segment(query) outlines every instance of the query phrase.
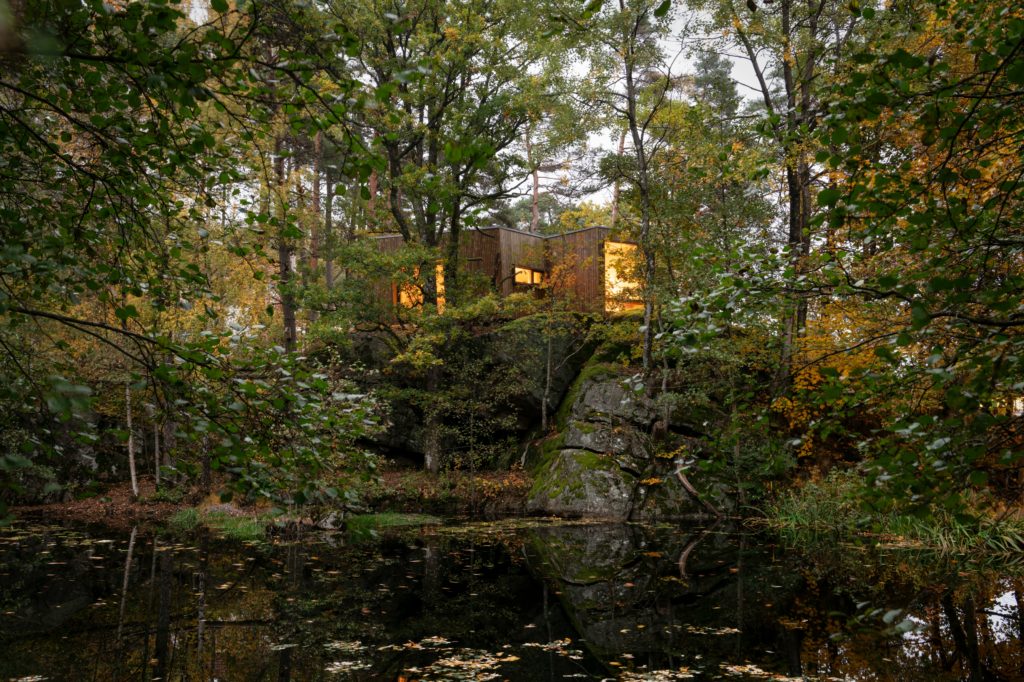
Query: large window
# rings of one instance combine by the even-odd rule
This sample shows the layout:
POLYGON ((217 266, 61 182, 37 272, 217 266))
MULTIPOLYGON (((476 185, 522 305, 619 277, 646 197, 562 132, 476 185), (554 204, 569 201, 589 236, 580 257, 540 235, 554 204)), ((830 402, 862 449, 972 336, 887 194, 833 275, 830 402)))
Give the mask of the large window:
POLYGON ((544 273, 542 271, 516 266, 514 269, 514 282, 516 285, 535 286, 542 284, 544 280, 544 273))
POLYGON ((635 309, 643 306, 640 282, 637 248, 635 244, 621 242, 605 241, 604 248, 605 311, 616 312, 635 309))
MULTIPOLYGON (((396 304, 406 308, 413 308, 423 304, 423 292, 420 286, 411 282, 394 285, 393 296, 396 304)), ((435 268, 435 277, 437 297, 437 308, 439 313, 443 313, 445 305, 444 272, 443 262, 438 261, 435 268)), ((418 280, 420 275, 420 270, 418 266, 414 271, 414 278, 418 280)))

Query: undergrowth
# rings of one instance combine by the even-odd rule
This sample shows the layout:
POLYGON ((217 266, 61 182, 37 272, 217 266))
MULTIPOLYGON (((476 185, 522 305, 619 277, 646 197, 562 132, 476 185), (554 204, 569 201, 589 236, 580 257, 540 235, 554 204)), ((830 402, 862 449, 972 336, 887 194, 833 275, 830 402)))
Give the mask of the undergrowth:
POLYGON ((173 533, 186 533, 191 532, 200 527, 204 527, 225 538, 238 541, 254 541, 264 539, 268 522, 256 516, 242 516, 229 514, 221 511, 204 512, 195 508, 189 508, 178 511, 168 519, 168 526, 173 533))
POLYGON ((863 485, 860 475, 854 471, 833 471, 824 479, 807 483, 801 487, 782 494, 765 508, 768 524, 787 540, 800 543, 830 541, 840 541, 869 538, 882 545, 933 550, 949 554, 984 553, 990 555, 1017 558, 1024 555, 1024 520, 1018 516, 994 515, 979 503, 965 513, 957 514, 941 508, 928 509, 924 514, 914 516, 896 511, 887 512, 868 508, 863 502, 863 485))

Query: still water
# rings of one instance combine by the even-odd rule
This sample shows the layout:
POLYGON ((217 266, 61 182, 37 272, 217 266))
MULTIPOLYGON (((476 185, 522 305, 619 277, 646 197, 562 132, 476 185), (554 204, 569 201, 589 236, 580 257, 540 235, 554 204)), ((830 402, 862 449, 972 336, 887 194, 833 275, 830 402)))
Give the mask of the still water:
POLYGON ((780 547, 762 537, 730 528, 567 524, 533 519, 480 524, 455 522, 355 537, 344 533, 310 533, 247 544, 201 534, 186 539, 150 529, 123 532, 22 522, 0 531, 0 680, 495 680, 644 679, 1024 680, 1024 581, 1013 567, 981 568, 919 552, 845 547, 812 552, 780 547))

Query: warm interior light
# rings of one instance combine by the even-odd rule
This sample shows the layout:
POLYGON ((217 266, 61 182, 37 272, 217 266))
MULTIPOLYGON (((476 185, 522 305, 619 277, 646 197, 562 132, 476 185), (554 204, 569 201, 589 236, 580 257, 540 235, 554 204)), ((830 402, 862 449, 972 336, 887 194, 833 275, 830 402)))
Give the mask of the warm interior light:
MULTIPOLYGON (((397 303, 406 308, 412 308, 423 304, 424 299, 422 289, 414 283, 405 283, 397 286, 397 303)), ((443 313, 445 305, 444 270, 444 265, 442 261, 438 261, 435 268, 437 307, 439 313, 443 313)), ((414 280, 419 278, 420 270, 418 266, 414 270, 414 280)))
POLYGON ((636 274, 638 268, 637 257, 637 249, 635 244, 607 241, 604 245, 605 283, 605 308, 608 313, 639 308, 643 306, 640 284, 636 274))
POLYGON ((541 271, 516 266, 514 269, 514 280, 515 284, 526 285, 540 285, 543 281, 544 273, 541 271))
POLYGON ((445 307, 445 293, 444 270, 444 265, 442 261, 438 261, 435 270, 435 275, 437 298, 437 310, 439 314, 443 314, 445 307))

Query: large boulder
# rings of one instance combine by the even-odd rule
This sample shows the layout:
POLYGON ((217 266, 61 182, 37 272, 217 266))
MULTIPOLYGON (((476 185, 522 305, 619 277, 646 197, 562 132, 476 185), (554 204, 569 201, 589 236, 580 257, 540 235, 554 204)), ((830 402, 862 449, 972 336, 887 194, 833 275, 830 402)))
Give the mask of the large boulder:
MULTIPOLYGON (((345 360, 363 365, 370 371, 355 380, 374 390, 389 404, 389 427, 372 437, 372 444, 390 455, 417 459, 425 454, 430 434, 426 426, 425 405, 435 399, 436 391, 443 391, 450 396, 464 394, 481 397, 476 428, 487 433, 474 433, 473 440, 491 443, 522 441, 537 427, 546 398, 548 414, 553 414, 583 365, 593 352, 594 342, 588 333, 594 317, 576 313, 527 316, 495 326, 487 331, 459 334, 447 345, 437 350, 441 363, 429 383, 423 371, 392 364, 395 354, 381 333, 368 333, 353 335, 347 348, 341 349, 345 360)), ((441 413, 438 426, 445 434, 459 434, 463 413, 454 408, 441 413)), ((466 447, 466 443, 450 443, 453 450, 466 447)), ((451 405, 459 405, 458 399, 450 398, 451 405)))
POLYGON ((508 323, 479 338, 482 353, 490 353, 497 365, 515 368, 521 378, 515 402, 531 415, 539 415, 546 395, 549 413, 553 413, 562 400, 584 363, 591 357, 595 343, 586 333, 593 321, 592 317, 576 313, 558 313, 550 316, 542 314, 523 317, 508 323), (550 362, 551 371, 549 382, 548 367, 550 362))
POLYGON ((607 368, 597 366, 586 369, 566 398, 572 403, 560 409, 561 436, 552 440, 548 455, 535 472, 535 482, 527 510, 544 514, 623 519, 652 520, 698 515, 705 511, 698 501, 688 494, 674 474, 674 463, 670 458, 656 457, 650 432, 657 415, 653 402, 629 388, 622 379, 607 368))
POLYGON ((624 520, 628 519, 632 505, 633 477, 622 470, 613 458, 584 450, 561 450, 541 476, 537 478, 527 504, 528 511, 565 516, 580 516, 601 517, 624 520))
POLYGON ((565 429, 564 448, 582 449, 612 456, 621 468, 635 474, 642 473, 649 462, 650 457, 647 437, 628 424, 611 424, 572 420, 565 429))
POLYGON ((622 379, 601 377, 587 380, 582 385, 571 412, 572 418, 583 421, 611 423, 615 421, 625 421, 645 431, 656 421, 657 413, 653 402, 625 385, 622 379))

